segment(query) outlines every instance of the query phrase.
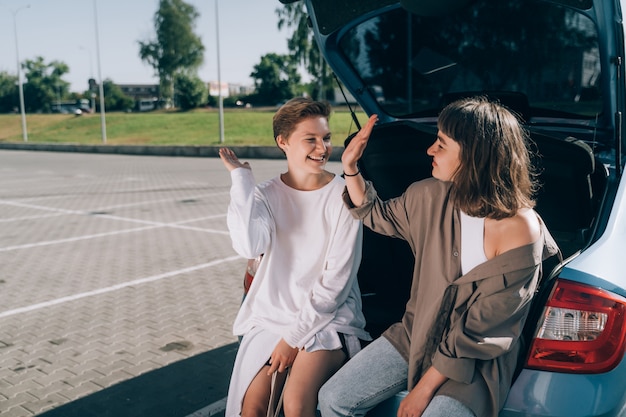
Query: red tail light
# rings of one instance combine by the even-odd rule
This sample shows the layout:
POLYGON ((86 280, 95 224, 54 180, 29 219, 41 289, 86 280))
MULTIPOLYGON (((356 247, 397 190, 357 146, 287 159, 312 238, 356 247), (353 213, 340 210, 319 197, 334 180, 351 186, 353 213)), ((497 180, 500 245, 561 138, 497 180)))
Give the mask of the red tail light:
POLYGON ((558 280, 547 302, 535 336, 532 342, 527 367, 541 370, 576 373, 602 373, 613 369, 621 360, 624 355, 626 335, 626 299, 598 288, 563 280, 558 280))

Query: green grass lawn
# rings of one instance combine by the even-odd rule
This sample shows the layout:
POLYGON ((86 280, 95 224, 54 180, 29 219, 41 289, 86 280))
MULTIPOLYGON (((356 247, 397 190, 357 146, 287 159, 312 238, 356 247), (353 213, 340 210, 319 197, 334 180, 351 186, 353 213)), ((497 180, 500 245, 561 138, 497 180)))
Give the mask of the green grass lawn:
MULTIPOLYGON (((215 109, 203 109, 189 112, 174 112, 160 111, 141 113, 125 113, 117 112, 105 113, 107 145, 135 145, 139 144, 162 145, 219 145, 219 112, 215 109)), ((27 114, 26 119, 29 143, 38 143, 102 144, 101 114, 85 114, 80 116, 56 114, 27 114)), ((224 109, 224 145, 248 145, 273 146, 272 119, 275 109, 224 109)), ((356 129, 349 112, 340 108, 334 109, 329 121, 335 146, 342 146, 345 138, 356 129)), ((22 142, 21 116, 13 114, 9 115, 0 115, 0 142, 22 142)), ((361 126, 366 123, 367 116, 360 110, 357 114, 361 126)))

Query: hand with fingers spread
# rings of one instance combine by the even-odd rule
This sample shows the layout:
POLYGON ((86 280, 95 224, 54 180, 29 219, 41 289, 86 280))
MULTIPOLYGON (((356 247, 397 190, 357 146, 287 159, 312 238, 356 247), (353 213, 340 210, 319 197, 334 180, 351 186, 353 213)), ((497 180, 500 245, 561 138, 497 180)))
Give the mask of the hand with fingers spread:
POLYGON ((231 171, 237 168, 242 168, 251 169, 251 168, 248 162, 241 162, 236 155, 231 149, 227 148, 219 148, 219 155, 225 166, 229 171, 231 171))
POLYGON ((351 174, 357 171, 357 163, 363 154, 373 128, 378 119, 377 115, 374 114, 369 118, 367 123, 352 139, 342 154, 342 163, 345 173, 351 174))
POLYGON ((270 367, 268 371, 268 375, 270 375, 277 370, 281 373, 285 371, 288 367, 292 365, 298 353, 298 348, 291 347, 284 339, 281 339, 277 346, 275 348, 270 357, 270 367))
POLYGON ((342 163, 346 185, 352 204, 356 207, 361 206, 365 198, 365 184, 364 179, 360 176, 360 172, 358 168, 357 163, 362 156, 367 144, 373 128, 378 119, 377 115, 372 115, 365 126, 354 136, 342 154, 342 163))

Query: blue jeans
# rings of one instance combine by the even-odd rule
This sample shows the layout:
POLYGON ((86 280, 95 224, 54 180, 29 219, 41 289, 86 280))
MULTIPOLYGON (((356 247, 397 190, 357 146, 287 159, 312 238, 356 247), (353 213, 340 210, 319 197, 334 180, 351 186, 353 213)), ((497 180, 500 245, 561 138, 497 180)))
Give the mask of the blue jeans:
MULTIPOLYGON (((383 401, 406 389, 407 384, 408 364, 386 338, 380 337, 357 354, 323 385, 319 393, 319 407, 322 417, 356 417, 363 416, 370 410, 383 401)), ((474 417, 472 411, 457 400, 444 396, 436 396, 424 412, 423 417, 474 417)))

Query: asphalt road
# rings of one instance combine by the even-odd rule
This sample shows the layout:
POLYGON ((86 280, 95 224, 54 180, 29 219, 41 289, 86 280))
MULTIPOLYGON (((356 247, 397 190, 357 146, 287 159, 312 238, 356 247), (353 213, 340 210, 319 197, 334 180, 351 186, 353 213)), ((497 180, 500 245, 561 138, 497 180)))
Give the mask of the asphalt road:
MULTIPOLYGON (((152 156, 0 150, 0 413, 1 417, 44 416, 174 417, 223 415, 227 386, 237 345, 230 328, 240 303, 245 262, 232 251, 225 221, 230 177, 218 158, 152 156)), ((285 160, 250 160, 258 182, 285 170, 285 160)), ((339 162, 330 162, 329 170, 340 173, 339 162)))

